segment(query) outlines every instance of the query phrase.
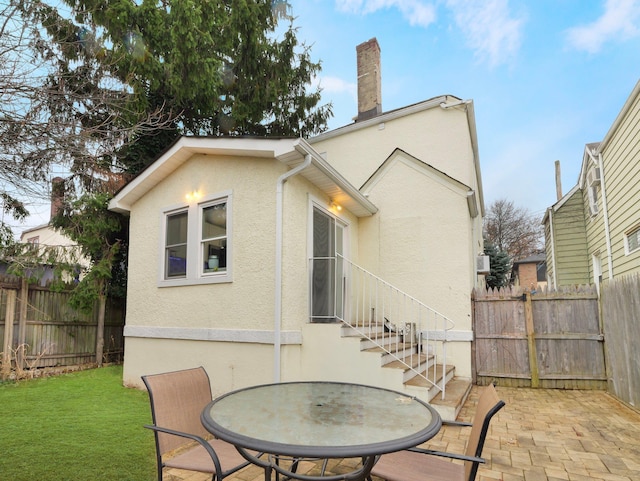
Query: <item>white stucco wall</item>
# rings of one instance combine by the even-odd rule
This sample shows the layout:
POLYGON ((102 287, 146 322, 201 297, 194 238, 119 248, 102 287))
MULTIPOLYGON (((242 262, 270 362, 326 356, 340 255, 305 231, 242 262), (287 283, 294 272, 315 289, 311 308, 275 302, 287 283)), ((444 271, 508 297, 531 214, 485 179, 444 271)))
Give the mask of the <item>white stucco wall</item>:
MULTIPOLYGON (((138 384, 140 375, 203 364, 221 392, 247 385, 274 381, 275 238, 276 182, 287 167, 274 159, 198 155, 190 159, 132 206, 129 285, 125 353, 125 382, 138 384), (185 204, 185 194, 199 190, 203 196, 232 191, 233 282, 179 287, 158 287, 161 265, 163 208, 185 204)), ((328 137, 312 145, 319 152, 327 152, 327 161, 356 187, 363 185, 398 147, 424 165, 401 161, 404 154, 395 152, 399 159, 367 185, 367 196, 380 210, 371 217, 357 218, 346 210, 332 212, 347 224, 348 257, 452 319, 462 341, 447 344, 447 362, 456 366, 456 375, 471 378, 470 335, 471 324, 470 293, 475 281, 475 257, 481 237, 481 218, 470 219, 466 193, 478 188, 466 114, 461 110, 443 110, 438 107, 339 136, 328 137), (443 172, 424 169, 425 163, 443 172)), ((326 352, 326 343, 318 341, 333 331, 308 323, 309 310, 308 259, 311 254, 311 215, 314 202, 330 211, 331 198, 298 174, 287 182, 284 187, 282 290, 282 328, 281 369, 282 380, 311 379, 339 379, 376 384, 373 372, 385 377, 357 354, 326 352), (363 368, 346 371, 340 367, 346 364, 363 368), (322 360, 329 355, 333 359, 329 364, 322 360)))
MULTIPOLYGON (((222 392, 248 385, 274 381, 275 233, 277 178, 287 169, 278 160, 228 158, 199 155, 190 159, 137 202, 131 209, 131 232, 124 376, 125 384, 141 386, 140 375, 203 365, 212 377, 212 384, 222 392), (228 283, 171 287, 158 287, 161 266, 163 210, 184 204, 186 194, 194 191, 206 196, 226 191, 232 191, 233 281, 228 283)), ((301 176, 295 176, 284 184, 283 219, 282 340, 281 355, 282 377, 301 379, 308 375, 301 361, 302 329, 309 319, 308 261, 310 250, 312 204, 330 211, 331 199, 301 176)), ((349 226, 350 250, 357 251, 357 218, 344 208, 337 216, 349 226)))
POLYGON ((166 339, 127 337, 125 344, 125 360, 123 372, 123 383, 127 386, 143 388, 142 375, 204 366, 210 378, 213 395, 217 396, 238 388, 252 385, 272 382, 273 349, 271 345, 263 344, 223 342, 215 342, 196 340, 166 339))
POLYGON ((439 106, 385 122, 373 120, 366 122, 366 128, 352 129, 344 128, 349 134, 339 135, 340 129, 310 140, 315 149, 326 156, 327 161, 337 169, 353 185, 360 188, 391 153, 397 148, 401 149, 440 170, 472 188, 476 188, 475 172, 472 165, 473 155, 466 112, 462 109, 443 110, 439 106))
POLYGON ((466 110, 462 107, 445 110, 437 106, 385 122, 373 120, 366 123, 364 128, 346 128, 343 135, 335 131, 311 141, 312 145, 353 184, 359 187, 380 210, 375 216, 359 220, 359 262, 374 273, 451 319, 455 324, 453 337, 460 340, 447 344, 447 360, 456 366, 456 375, 471 378, 471 290, 482 282, 475 269, 476 256, 482 252, 482 217, 470 217, 466 193, 480 189, 466 110))
POLYGON ((178 327, 190 328, 270 329, 274 291, 273 256, 275 249, 275 187, 279 164, 274 160, 198 156, 188 161, 134 205, 131 212, 130 259, 129 269, 127 319, 127 325, 178 327), (163 209, 184 204, 186 194, 198 190, 203 197, 230 190, 233 196, 230 220, 232 224, 233 268, 233 282, 228 283, 171 287, 158 287, 158 280, 161 274, 163 209), (247 302, 249 293, 252 302, 247 302))
POLYGON ((287 169, 277 160, 222 157, 199 155, 190 159, 132 206, 130 223, 131 229, 130 241, 125 354, 125 381, 134 382, 143 374, 166 371, 197 364, 210 364, 208 372, 229 371, 220 382, 226 391, 237 383, 238 375, 247 383, 258 380, 265 382, 272 380, 272 345, 263 343, 273 341, 275 221, 275 189, 277 177, 287 169), (163 244, 162 235, 163 209, 186 204, 185 195, 196 190, 204 197, 227 191, 233 192, 229 219, 232 230, 233 282, 214 284, 159 287, 163 244), (161 336, 198 339, 171 342, 154 338, 161 336), (241 343, 234 343, 233 339, 242 339, 241 343))

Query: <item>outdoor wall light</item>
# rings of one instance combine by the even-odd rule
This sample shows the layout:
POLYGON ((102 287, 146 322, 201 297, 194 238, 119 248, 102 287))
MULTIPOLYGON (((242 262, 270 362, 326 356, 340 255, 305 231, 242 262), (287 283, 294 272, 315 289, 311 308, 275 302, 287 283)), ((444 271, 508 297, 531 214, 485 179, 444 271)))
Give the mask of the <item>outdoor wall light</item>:
POLYGON ((186 197, 187 202, 196 201, 201 198, 202 194, 198 190, 194 190, 194 191, 187 193, 185 197, 186 197))
POLYGON ((332 210, 338 211, 338 212, 342 210, 342 206, 338 204, 337 203, 332 201, 330 206, 332 210))

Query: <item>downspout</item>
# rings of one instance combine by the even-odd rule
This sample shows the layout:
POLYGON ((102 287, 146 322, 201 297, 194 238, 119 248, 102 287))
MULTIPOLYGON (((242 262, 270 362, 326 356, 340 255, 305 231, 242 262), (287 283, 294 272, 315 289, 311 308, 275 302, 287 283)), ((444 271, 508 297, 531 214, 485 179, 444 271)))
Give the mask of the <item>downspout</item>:
POLYGON ((273 374, 274 382, 280 382, 281 346, 282 299, 282 261, 283 239, 283 199, 284 185, 288 179, 296 175, 309 166, 312 160, 311 155, 307 154, 304 162, 293 169, 281 175, 277 180, 276 199, 276 254, 275 277, 275 304, 274 327, 274 357, 273 374))
POLYGON ((605 229, 605 235, 607 251, 607 258, 609 274, 609 279, 613 279, 612 249, 611 244, 611 238, 608 214, 607 201, 605 185, 605 175, 603 165, 602 154, 598 152, 598 164, 600 171, 602 191, 603 211, 603 217, 605 229))

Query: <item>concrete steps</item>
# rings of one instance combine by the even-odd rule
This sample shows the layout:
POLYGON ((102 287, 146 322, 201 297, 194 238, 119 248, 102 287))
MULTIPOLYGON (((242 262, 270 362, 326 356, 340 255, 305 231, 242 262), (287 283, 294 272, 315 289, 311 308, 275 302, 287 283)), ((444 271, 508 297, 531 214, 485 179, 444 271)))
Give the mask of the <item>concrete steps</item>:
POLYGON ((402 379, 404 391, 431 404, 445 420, 455 420, 459 413, 471 389, 471 381, 455 377, 455 366, 447 366, 445 373, 442 365, 435 364, 434 356, 423 353, 417 354, 417 347, 415 343, 403 343, 395 333, 385 332, 383 326, 374 326, 368 325, 356 329, 346 326, 341 327, 342 337, 360 337, 360 351, 372 354, 379 353, 381 369, 392 369, 402 371, 402 379), (439 389, 425 379, 423 375, 440 386, 444 376, 445 382, 445 392, 443 397, 439 389), (384 349, 365 337, 379 338, 379 343, 383 345, 384 349), (393 351, 400 360, 389 354, 386 350, 393 351))

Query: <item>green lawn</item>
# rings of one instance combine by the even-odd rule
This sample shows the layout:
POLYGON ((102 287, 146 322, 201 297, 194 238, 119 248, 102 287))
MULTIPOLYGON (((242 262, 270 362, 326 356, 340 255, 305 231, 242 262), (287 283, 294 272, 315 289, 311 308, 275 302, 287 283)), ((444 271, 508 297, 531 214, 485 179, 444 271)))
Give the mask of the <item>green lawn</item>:
POLYGON ((153 433, 142 425, 152 422, 147 392, 123 387, 121 366, 111 366, 47 378, 0 384, 0 479, 18 481, 125 481, 151 481, 156 478, 153 433))

